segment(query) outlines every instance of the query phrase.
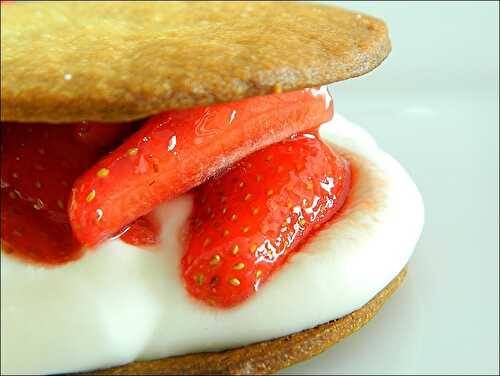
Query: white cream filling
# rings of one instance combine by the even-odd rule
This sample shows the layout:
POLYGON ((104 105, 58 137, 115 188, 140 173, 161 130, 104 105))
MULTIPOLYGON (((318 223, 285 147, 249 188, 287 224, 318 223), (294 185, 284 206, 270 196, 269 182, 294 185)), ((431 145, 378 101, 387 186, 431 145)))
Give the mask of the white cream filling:
POLYGON ((325 139, 354 160, 357 166, 357 183, 351 190, 348 209, 336 222, 311 238, 302 250, 250 300, 233 310, 216 310, 198 303, 187 295, 179 277, 179 263, 183 248, 178 233, 190 213, 192 202, 190 195, 185 195, 159 207, 158 212, 162 219, 162 240, 157 250, 141 250, 117 240, 108 241, 76 262, 52 269, 33 266, 1 254, 1 374, 58 373, 88 370, 119 365, 140 359, 151 359, 201 351, 225 349, 290 334, 342 316, 361 307, 388 284, 402 269, 409 259, 423 227, 423 206, 421 197, 413 181, 395 160, 378 148, 374 140, 362 129, 336 115, 334 120, 322 126, 321 132, 325 139))

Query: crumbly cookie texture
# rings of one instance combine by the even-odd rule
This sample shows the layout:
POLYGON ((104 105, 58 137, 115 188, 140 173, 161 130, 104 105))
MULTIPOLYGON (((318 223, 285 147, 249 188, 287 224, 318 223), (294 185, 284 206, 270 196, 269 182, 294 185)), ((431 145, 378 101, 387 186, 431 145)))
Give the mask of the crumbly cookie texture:
POLYGON ((1 120, 6 121, 60 123, 87 120, 109 122, 134 120, 167 110, 191 107, 326 84, 361 75, 373 69, 383 61, 390 51, 388 32, 383 21, 336 7, 286 2, 209 2, 205 3, 183 2, 45 2, 2 4, 1 21, 1 120))
POLYGON ((407 266, 386 287, 364 306, 348 315, 310 329, 284 337, 222 352, 206 353, 201 353, 150 361, 136 362, 119 367, 91 373, 87 375, 134 375, 217 374, 232 374, 237 375, 248 374, 252 375, 261 374, 271 374, 281 369, 306 360, 319 354, 362 327, 377 314, 385 302, 401 284, 407 273, 407 266))

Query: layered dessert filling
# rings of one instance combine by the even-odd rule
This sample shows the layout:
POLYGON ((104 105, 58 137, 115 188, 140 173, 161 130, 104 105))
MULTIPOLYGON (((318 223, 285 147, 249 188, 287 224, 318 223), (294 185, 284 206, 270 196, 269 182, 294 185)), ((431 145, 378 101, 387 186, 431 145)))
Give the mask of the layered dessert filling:
POLYGON ((82 256, 82 245, 91 248, 108 239, 120 237, 128 243, 142 246, 156 244, 159 225, 151 212, 159 205, 192 189, 195 200, 194 209, 185 233, 185 253, 180 268, 187 291, 195 298, 209 305, 226 308, 242 303, 256 292, 285 262, 290 255, 298 251, 307 238, 337 213, 346 199, 350 188, 351 170, 348 162, 322 141, 317 131, 318 125, 333 117, 333 104, 326 87, 246 99, 238 102, 163 113, 136 124, 106 124, 84 123, 57 125, 4 123, 2 127, 2 241, 4 249, 14 257, 44 265, 57 265, 76 260, 82 256))
POLYGON ((2 124, 2 171, 1 340, 2 373, 55 373, 88 370, 122 364, 139 359, 152 359, 194 352, 225 349, 285 335, 343 316, 364 305, 402 270, 411 254, 422 228, 423 210, 419 192, 401 166, 379 148, 370 136, 338 115, 332 120, 332 101, 325 90, 309 90, 190 110, 168 112, 137 124, 104 125, 87 123, 71 126, 2 124))

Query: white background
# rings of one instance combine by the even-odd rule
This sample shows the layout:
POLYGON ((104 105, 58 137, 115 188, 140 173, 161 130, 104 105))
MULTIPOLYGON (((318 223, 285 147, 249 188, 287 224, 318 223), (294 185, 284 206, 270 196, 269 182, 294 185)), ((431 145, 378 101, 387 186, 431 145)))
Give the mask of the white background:
POLYGON ((407 280, 377 316, 363 329, 314 359, 283 371, 283 374, 433 373, 499 373, 499 148, 499 6, 497 2, 482 3, 448 2, 344 2, 338 5, 383 18, 389 26, 393 50, 386 62, 371 74, 334 85, 334 100, 336 111, 369 130, 383 148, 399 160, 416 182, 422 193, 426 209, 426 222, 422 236, 411 261, 407 280))

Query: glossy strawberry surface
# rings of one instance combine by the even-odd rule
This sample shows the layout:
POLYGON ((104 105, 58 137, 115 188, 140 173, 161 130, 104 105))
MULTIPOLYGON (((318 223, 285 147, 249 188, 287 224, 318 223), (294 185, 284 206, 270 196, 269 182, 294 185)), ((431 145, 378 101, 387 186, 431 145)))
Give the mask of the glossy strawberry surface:
POLYGON ((161 203, 186 192, 235 162, 257 150, 284 139, 297 132, 317 127, 332 117, 333 109, 329 95, 321 90, 308 89, 294 92, 245 99, 240 101, 178 111, 170 111, 150 118, 141 129, 130 137, 120 146, 85 172, 73 185, 69 211, 72 228, 77 238, 84 244, 92 246, 113 236, 125 226, 149 212, 161 203))
POLYGON ((30 124, 2 123, 0 127, 1 136, 1 230, 2 250, 29 261, 53 265, 60 264, 79 258, 81 254, 81 243, 73 236, 67 213, 67 203, 74 180, 94 163, 114 145, 130 132, 131 126, 122 124, 97 124, 81 123, 72 125, 30 124))
POLYGON ((313 231, 332 218, 345 201, 350 186, 350 171, 348 163, 313 134, 303 134, 270 146, 249 156, 233 165, 225 175, 211 180, 197 189, 193 213, 190 222, 187 250, 182 260, 182 271, 185 284, 190 294, 205 303, 220 307, 230 307, 242 302, 252 295, 281 267, 288 257, 299 250, 302 243, 313 231))

